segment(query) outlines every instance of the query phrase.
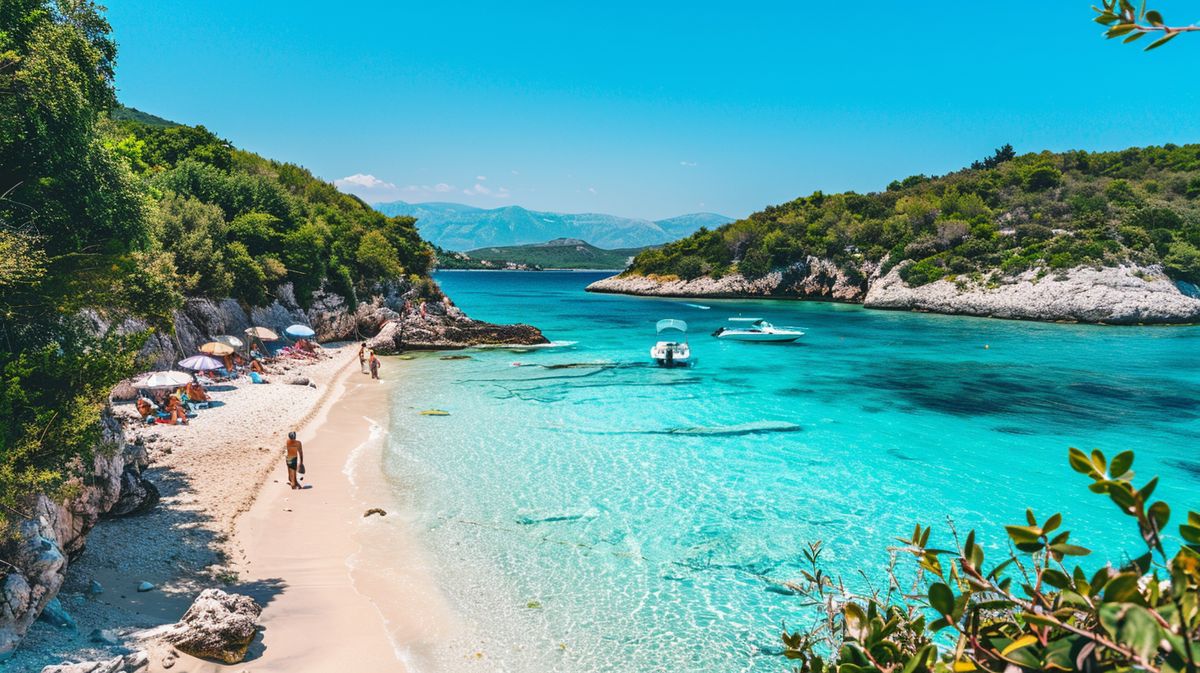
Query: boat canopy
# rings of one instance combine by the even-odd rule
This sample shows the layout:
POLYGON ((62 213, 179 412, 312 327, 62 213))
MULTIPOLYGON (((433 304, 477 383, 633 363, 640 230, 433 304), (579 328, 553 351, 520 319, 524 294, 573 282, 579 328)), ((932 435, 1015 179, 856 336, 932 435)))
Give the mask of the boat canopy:
POLYGON ((674 329, 683 332, 687 332, 687 325, 685 321, 674 319, 664 319, 657 322, 656 328, 658 333, 665 331, 663 330, 674 329))
POLYGON ((732 317, 728 320, 734 322, 747 322, 754 323, 758 322, 762 320, 761 318, 751 317, 732 317))

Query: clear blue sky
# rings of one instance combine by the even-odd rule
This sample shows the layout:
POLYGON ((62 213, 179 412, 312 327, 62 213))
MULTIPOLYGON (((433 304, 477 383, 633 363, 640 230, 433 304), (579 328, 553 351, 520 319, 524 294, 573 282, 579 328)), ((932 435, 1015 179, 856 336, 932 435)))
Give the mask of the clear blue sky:
MULTIPOLYGON (((1023 2, 623 2, 367 2, 110 0, 109 16, 120 46, 117 83, 122 102, 176 121, 204 125, 243 148, 303 165, 329 181, 354 176, 373 187, 351 186, 370 200, 455 201, 488 207, 511 204, 547 210, 600 212, 655 218, 702 210, 737 216, 817 190, 879 190, 897 176, 952 171, 1010 141, 1018 150, 1113 149, 1134 145, 1200 142, 1199 35, 1186 35, 1154 53, 1102 39, 1087 0, 1027 0, 1023 2)), ((1153 3, 1174 23, 1200 20, 1195 0, 1159 0, 1153 3)))

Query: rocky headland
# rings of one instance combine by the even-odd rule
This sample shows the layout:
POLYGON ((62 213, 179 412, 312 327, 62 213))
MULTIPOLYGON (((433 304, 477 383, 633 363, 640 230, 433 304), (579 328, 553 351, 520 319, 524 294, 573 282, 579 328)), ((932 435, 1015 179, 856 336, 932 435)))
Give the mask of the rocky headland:
POLYGON ((1194 285, 1174 282, 1157 266, 1124 265, 1104 268, 1082 267, 1061 271, 1039 270, 1006 277, 997 272, 981 278, 944 279, 916 287, 906 284, 901 275, 907 261, 882 274, 876 265, 847 270, 828 260, 810 257, 805 261, 751 280, 736 273, 718 278, 704 277, 688 280, 631 274, 616 275, 590 284, 587 291, 648 296, 695 298, 771 298, 834 301, 862 304, 865 308, 914 311, 1010 319, 1107 324, 1187 324, 1200 322, 1200 293, 1194 285))

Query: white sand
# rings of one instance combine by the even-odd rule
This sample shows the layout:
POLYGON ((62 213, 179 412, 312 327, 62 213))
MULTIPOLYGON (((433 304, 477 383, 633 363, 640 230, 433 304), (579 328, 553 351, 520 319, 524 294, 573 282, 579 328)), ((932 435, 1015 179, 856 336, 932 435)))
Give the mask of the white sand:
MULTIPOLYGON (((61 598, 80 625, 74 634, 39 623, 7 670, 39 670, 43 663, 86 657, 91 629, 112 629, 133 643, 139 630, 177 621, 199 589, 215 586, 251 595, 264 605, 263 630, 244 663, 228 667, 181 656, 171 671, 332 671, 352 661, 356 671, 405 671, 401 658, 412 662, 455 627, 454 617, 435 588, 419 548, 401 516, 363 518, 364 503, 389 509, 390 496, 381 480, 367 479, 353 486, 345 467, 351 458, 378 465, 383 437, 371 441, 371 418, 382 430, 387 428, 388 375, 399 377, 402 369, 395 360, 383 368, 384 382, 360 374, 354 347, 325 350, 331 357, 314 364, 293 363, 269 368, 271 385, 241 384, 211 393, 221 405, 203 411, 186 426, 142 426, 129 404, 117 408, 128 421, 129 439, 142 438, 151 455, 150 478, 163 490, 163 500, 151 514, 103 522, 90 535, 86 553, 70 568, 61 598), (350 572, 361 537, 385 534, 396 560, 385 579, 368 568, 350 572), (288 430, 296 430, 305 447, 308 488, 296 492, 287 487, 283 448, 288 430), (317 388, 281 383, 290 375, 307 376, 317 388), (93 578, 105 586, 103 595, 89 596, 86 589, 93 578), (140 594, 134 588, 145 579, 158 589, 140 594)), ((151 671, 160 671, 162 648, 155 648, 151 671)))

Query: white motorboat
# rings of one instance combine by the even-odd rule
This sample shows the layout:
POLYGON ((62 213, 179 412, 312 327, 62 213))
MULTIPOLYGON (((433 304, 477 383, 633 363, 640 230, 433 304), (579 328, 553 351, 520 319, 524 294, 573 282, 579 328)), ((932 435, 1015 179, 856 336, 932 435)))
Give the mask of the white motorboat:
POLYGON ((658 364, 667 367, 688 365, 690 357, 690 349, 686 340, 687 324, 683 320, 665 319, 658 321, 656 326, 657 332, 661 337, 664 332, 668 332, 668 336, 673 336, 671 332, 680 332, 679 336, 672 340, 660 340, 650 350, 650 355, 658 364))
POLYGON ((723 327, 714 332, 713 336, 722 339, 751 342, 773 342, 778 343, 793 342, 804 335, 803 331, 793 328, 777 327, 763 319, 751 318, 730 318, 734 322, 750 323, 744 327, 723 327))

